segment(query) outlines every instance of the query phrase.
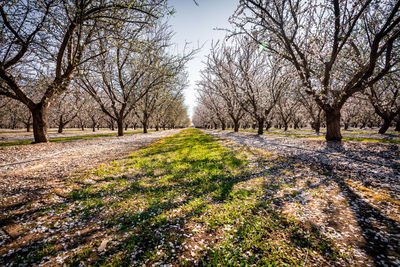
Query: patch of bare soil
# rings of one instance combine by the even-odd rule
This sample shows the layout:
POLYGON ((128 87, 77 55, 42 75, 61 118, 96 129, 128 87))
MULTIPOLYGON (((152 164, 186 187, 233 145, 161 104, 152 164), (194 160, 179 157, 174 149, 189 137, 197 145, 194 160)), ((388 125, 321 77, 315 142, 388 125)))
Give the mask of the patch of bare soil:
POLYGON ((268 135, 260 136, 250 133, 238 133, 208 130, 207 132, 250 148, 258 150, 264 153, 272 153, 280 156, 277 160, 282 162, 287 167, 270 170, 265 164, 265 168, 269 173, 269 182, 265 185, 271 192, 275 206, 307 227, 317 227, 320 232, 334 240, 341 254, 348 255, 351 265, 359 265, 400 266, 400 145, 360 142, 328 143, 321 139, 284 137, 275 135, 268 135))

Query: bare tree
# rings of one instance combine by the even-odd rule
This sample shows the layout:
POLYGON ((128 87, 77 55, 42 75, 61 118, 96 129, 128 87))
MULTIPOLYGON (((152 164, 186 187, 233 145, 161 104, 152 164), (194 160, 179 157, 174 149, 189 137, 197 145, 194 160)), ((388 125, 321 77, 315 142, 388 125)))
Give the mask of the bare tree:
POLYGON ((85 98, 81 96, 81 91, 74 89, 74 91, 71 90, 62 94, 54 101, 50 107, 50 118, 58 128, 58 133, 62 133, 65 127, 75 119, 76 119, 83 106, 85 103, 85 98))
POLYGON ((263 134, 265 124, 269 117, 270 113, 275 106, 281 96, 282 91, 288 84, 289 79, 285 72, 285 67, 275 58, 267 54, 263 54, 259 55, 251 44, 247 40, 243 40, 242 46, 241 44, 235 52, 236 56, 235 64, 238 69, 239 79, 244 81, 243 85, 239 85, 238 88, 237 97, 241 103, 242 108, 252 116, 258 122, 258 134, 263 134))
POLYGON ((399 61, 398 47, 400 16, 399 10, 400 1, 387 0, 379 1, 366 0, 340 1, 299 0, 289 1, 273 0, 269 1, 259 0, 241 0, 238 8, 230 20, 238 30, 232 34, 245 34, 253 39, 255 43, 263 43, 268 51, 280 56, 290 62, 294 67, 306 93, 312 96, 320 108, 324 110, 327 127, 326 139, 340 141, 342 137, 340 131, 340 112, 342 107, 353 94, 372 86, 385 76, 399 61))
POLYGON ((171 77, 169 66, 171 62, 165 59, 163 52, 170 44, 171 32, 167 30, 167 25, 163 24, 156 27, 142 27, 136 31, 129 28, 117 29, 111 32, 105 33, 115 37, 108 40, 101 39, 98 45, 92 48, 95 54, 98 46, 102 50, 107 47, 108 51, 98 57, 97 62, 92 62, 86 66, 85 72, 81 75, 80 84, 96 101, 100 106, 104 113, 117 123, 119 136, 123 136, 124 124, 124 120, 128 115, 136 106, 138 102, 152 90, 164 82, 167 77, 171 77), (113 41, 116 38, 117 42, 113 41))
POLYGON ((98 51, 96 55, 86 53, 86 49, 94 40, 99 29, 107 29, 121 21, 125 23, 130 22, 135 25, 146 23, 155 17, 160 15, 159 6, 165 2, 161 0, 135 1, 95 1, 91 0, 73 1, 38 0, 19 0, 15 1, 3 1, 0 5, 1 24, 0 37, 0 95, 15 99, 26 105, 32 113, 35 142, 48 142, 48 109, 51 103, 57 95, 67 90, 72 79, 78 67, 83 63, 92 59, 105 51, 98 51), (34 91, 36 96, 40 95, 38 100, 31 96, 34 91))
POLYGON ((202 78, 203 82, 207 82, 210 90, 211 90, 223 100, 224 108, 227 114, 231 119, 233 123, 234 132, 238 132, 241 120, 244 116, 245 112, 237 96, 238 88, 242 85, 237 80, 238 69, 234 62, 233 47, 228 47, 225 42, 213 45, 206 63, 206 68, 202 73, 202 78))
POLYGON ((377 115, 383 119, 383 123, 379 130, 379 133, 383 134, 387 131, 395 117, 400 114, 400 72, 391 73, 379 81, 375 84, 370 86, 366 92, 367 95, 377 115))

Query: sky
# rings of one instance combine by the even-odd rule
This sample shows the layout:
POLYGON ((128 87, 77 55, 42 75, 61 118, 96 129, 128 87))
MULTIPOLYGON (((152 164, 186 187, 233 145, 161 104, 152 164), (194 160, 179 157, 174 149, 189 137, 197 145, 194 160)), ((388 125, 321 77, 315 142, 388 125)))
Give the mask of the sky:
POLYGON ((196 81, 200 80, 200 71, 204 66, 204 62, 211 47, 212 40, 216 41, 224 39, 226 31, 214 30, 214 28, 231 28, 228 19, 234 12, 239 1, 237 0, 197 0, 198 6, 191 0, 170 0, 169 4, 174 7, 176 12, 170 20, 170 24, 175 34, 172 41, 178 45, 178 49, 183 50, 185 43, 190 43, 189 47, 193 47, 204 46, 187 65, 187 68, 189 84, 184 93, 185 97, 185 104, 188 108, 189 116, 193 116, 193 110, 196 105, 196 93, 195 89, 196 81))

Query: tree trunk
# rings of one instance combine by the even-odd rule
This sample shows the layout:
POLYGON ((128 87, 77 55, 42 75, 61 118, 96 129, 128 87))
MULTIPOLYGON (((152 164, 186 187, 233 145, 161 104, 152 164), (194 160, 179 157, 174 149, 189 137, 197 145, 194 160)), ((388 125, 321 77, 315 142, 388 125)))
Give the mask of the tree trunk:
POLYGON ((222 122, 221 125, 222 130, 225 130, 226 129, 226 125, 225 122, 222 122))
POLYGON ((84 131, 84 124, 81 124, 81 130, 84 131))
POLYGON ((395 131, 400 132, 400 118, 398 118, 396 122, 396 124, 395 131))
POLYGON ((119 118, 118 118, 117 122, 118 132, 118 136, 123 136, 124 134, 124 125, 123 118, 121 117, 119 118))
POLYGON ((266 131, 270 131, 268 130, 270 129, 272 125, 271 121, 267 121, 265 128, 266 131))
POLYGON ((234 121, 234 132, 238 132, 239 130, 239 128, 240 126, 238 121, 234 121))
POLYGON ((30 128, 31 124, 29 123, 27 124, 26 125, 26 131, 29 132, 30 132, 30 128))
POLYGON ((383 123, 379 130, 380 135, 381 134, 385 134, 389 127, 390 127, 391 121, 390 119, 385 118, 383 123))
POLYGON ((58 127, 58 133, 62 133, 63 132, 64 124, 62 123, 60 123, 58 127))
POLYGON ((148 128, 147 121, 145 121, 142 123, 143 127, 143 133, 148 133, 148 128))
POLYGON ((155 128, 157 132, 158 130, 159 132, 159 125, 157 124, 155 128))
POLYGON ((327 130, 326 135, 326 140, 329 141, 341 141, 342 137, 340 127, 340 110, 328 110, 330 111, 325 111, 326 121, 327 130))
POLYGON ((348 130, 349 128, 349 124, 350 123, 346 122, 344 124, 344 130, 348 130))
POLYGON ((264 126, 264 119, 259 119, 258 122, 258 135, 262 135, 263 134, 264 126))
POLYGON ((96 130, 96 125, 94 123, 92 126, 92 131, 95 132, 96 130))
POLYGON ((33 121, 33 127, 34 139, 35 143, 48 142, 49 140, 47 131, 48 129, 48 109, 47 107, 42 105, 43 104, 38 104, 32 111, 31 109, 33 121))
POLYGON ((288 124, 284 124, 284 130, 285 132, 288 131, 288 124))

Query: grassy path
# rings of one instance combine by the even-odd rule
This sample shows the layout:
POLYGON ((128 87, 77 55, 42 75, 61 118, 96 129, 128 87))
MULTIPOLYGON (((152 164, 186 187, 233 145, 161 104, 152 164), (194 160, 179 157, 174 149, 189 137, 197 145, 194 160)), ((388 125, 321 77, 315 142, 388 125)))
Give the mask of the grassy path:
MULTIPOLYGON (((171 137, 165 138, 132 154, 129 158, 114 162, 89 172, 78 174, 64 191, 55 193, 50 199, 47 207, 29 211, 30 220, 26 220, 26 214, 9 212, 6 216, 9 223, 24 222, 15 227, 19 230, 19 239, 7 239, 0 247, 0 263, 47 263, 51 265, 65 263, 72 266, 85 265, 127 266, 132 265, 171 263, 175 265, 191 265, 195 264, 233 266, 252 264, 273 266, 280 265, 301 266, 314 264, 318 265, 349 264, 345 250, 339 251, 332 239, 328 238, 313 224, 298 221, 293 217, 282 213, 276 193, 279 189, 292 187, 278 178, 277 174, 287 174, 290 166, 285 160, 276 156, 252 151, 225 141, 218 140, 198 130, 189 129, 171 137)), ((299 194, 292 191, 293 198, 299 194)))

